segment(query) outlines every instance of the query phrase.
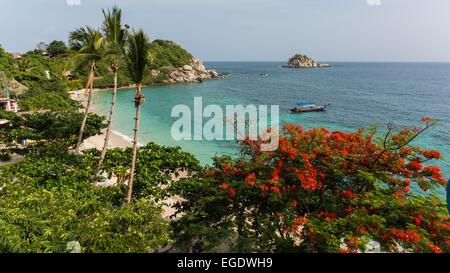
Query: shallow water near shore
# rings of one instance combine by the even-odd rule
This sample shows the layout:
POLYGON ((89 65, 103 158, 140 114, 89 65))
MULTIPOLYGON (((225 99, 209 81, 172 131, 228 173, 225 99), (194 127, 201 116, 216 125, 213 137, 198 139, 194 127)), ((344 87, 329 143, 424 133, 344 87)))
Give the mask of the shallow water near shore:
MULTIPOLYGON (((424 148, 440 150, 445 159, 438 163, 442 168, 446 176, 450 176, 450 63, 332 63, 332 68, 312 69, 281 69, 282 62, 210 62, 205 65, 221 72, 231 72, 230 76, 224 79, 212 80, 199 84, 184 84, 144 88, 146 100, 142 108, 142 118, 139 143, 145 143, 151 141, 162 145, 179 146, 185 151, 192 153, 204 164, 211 164, 214 154, 224 154, 235 155, 238 151, 237 145, 230 141, 175 141, 171 136, 171 126, 178 119, 171 117, 172 107, 183 103, 193 109, 194 97, 202 97, 203 105, 216 104, 221 106, 243 104, 280 105, 280 123, 288 122, 300 124, 306 128, 323 127, 333 130, 352 131, 359 128, 375 126, 381 127, 388 123, 392 123, 397 127, 413 127, 419 125, 422 117, 429 116, 439 120, 439 125, 427 132, 414 143, 424 148), (291 114, 287 111, 301 101, 310 101, 320 104, 332 103, 325 112, 291 114)), ((113 129, 131 137, 134 126, 134 105, 132 101, 135 89, 119 90, 117 107, 113 123, 113 129)), ((98 113, 107 114, 109 108, 110 96, 109 92, 98 92, 93 95, 93 106, 98 113)))

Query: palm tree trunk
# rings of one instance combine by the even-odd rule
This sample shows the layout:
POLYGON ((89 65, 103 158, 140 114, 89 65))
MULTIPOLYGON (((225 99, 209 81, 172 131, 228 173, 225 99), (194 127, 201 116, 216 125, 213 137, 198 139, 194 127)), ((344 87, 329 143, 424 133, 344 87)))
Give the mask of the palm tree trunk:
POLYGON ((136 111, 135 122, 134 137, 133 141, 132 154, 132 163, 130 177, 128 185, 127 201, 127 205, 131 203, 133 184, 135 174, 135 170, 137 154, 138 134, 140 122, 140 118, 141 106, 144 100, 144 97, 141 92, 141 88, 142 88, 141 84, 138 84, 136 89, 135 102, 136 111))
POLYGON ((111 106, 107 123, 108 125, 106 131, 105 139, 103 148, 100 157, 99 164, 98 162, 99 168, 103 163, 105 158, 109 143, 111 129, 112 123, 112 118, 114 111, 116 102, 117 88, 117 84, 118 72, 116 69, 114 72, 114 87, 112 95, 111 104, 111 106))
POLYGON ((79 133, 75 150, 76 154, 80 152, 80 148, 82 141, 83 136, 85 129, 86 124, 90 106, 91 102, 93 85, 93 81, 95 66, 94 62, 91 66, 91 70, 89 75, 87 87, 86 89, 90 89, 88 91, 88 98, 82 122, 79 133))

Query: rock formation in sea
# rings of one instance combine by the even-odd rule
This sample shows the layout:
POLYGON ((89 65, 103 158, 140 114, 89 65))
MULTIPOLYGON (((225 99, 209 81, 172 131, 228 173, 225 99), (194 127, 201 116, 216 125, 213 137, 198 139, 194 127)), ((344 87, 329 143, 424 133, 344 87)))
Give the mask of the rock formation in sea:
MULTIPOLYGON (((221 74, 214 70, 209 70, 203 65, 202 61, 196 58, 192 58, 191 62, 181 67, 175 68, 171 68, 167 75, 168 77, 162 82, 167 83, 183 83, 202 82, 209 79, 217 78, 221 76, 221 74)), ((152 77, 157 77, 161 74, 161 70, 157 69, 153 69, 151 72, 152 77)))
POLYGON ((310 57, 304 54, 296 54, 296 55, 289 59, 288 63, 285 65, 283 65, 283 67, 290 68, 320 68, 329 67, 332 65, 326 64, 320 64, 310 57))

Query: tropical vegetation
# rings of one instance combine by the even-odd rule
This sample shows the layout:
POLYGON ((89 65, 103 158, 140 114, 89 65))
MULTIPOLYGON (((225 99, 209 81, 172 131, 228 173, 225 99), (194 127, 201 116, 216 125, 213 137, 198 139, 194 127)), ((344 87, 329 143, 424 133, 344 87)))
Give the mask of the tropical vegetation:
POLYGON ((450 221, 444 201, 435 193, 447 183, 435 162, 443 159, 439 151, 421 149, 413 141, 436 125, 436 121, 424 117, 421 126, 410 129, 396 129, 389 124, 385 130, 370 129, 353 132, 330 131, 323 128, 306 130, 296 124, 286 124, 280 133, 280 148, 272 153, 259 150, 263 140, 244 140, 239 142, 242 151, 235 157, 217 156, 211 166, 202 166, 194 156, 176 147, 166 147, 151 143, 142 146, 138 145, 141 106, 144 101, 142 86, 155 81, 149 75, 149 69, 160 69, 164 78, 164 68, 182 66, 192 59, 191 55, 173 42, 158 40, 151 42, 143 31, 131 31, 122 24, 120 8, 103 11, 104 21, 102 28, 82 27, 72 31, 67 47, 64 42, 41 43, 36 50, 28 52, 18 59, 14 59, 0 47, 0 68, 9 80, 23 84, 28 90, 19 95, 21 108, 31 112, 13 113, 0 110, 0 246, 0 252, 74 252, 73 245, 79 245, 81 252, 307 252, 450 252, 450 221), (110 131, 117 89, 121 86, 132 84, 136 89, 134 100, 135 115, 128 118, 135 121, 133 148, 108 150, 108 136, 102 150, 90 149, 81 151, 80 146, 86 138, 100 134, 105 128, 110 131), (90 112, 91 90, 97 86, 113 87, 110 114, 106 119, 90 112), (83 112, 79 111, 81 106, 70 98, 67 91, 86 88, 88 100, 83 112), (17 162, 8 162, 13 156, 21 156, 17 162))

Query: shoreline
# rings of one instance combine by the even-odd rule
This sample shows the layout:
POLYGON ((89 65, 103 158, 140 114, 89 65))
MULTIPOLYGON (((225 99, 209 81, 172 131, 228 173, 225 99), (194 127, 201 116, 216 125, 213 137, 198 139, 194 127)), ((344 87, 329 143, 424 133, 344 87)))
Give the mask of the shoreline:
MULTIPOLYGON (((131 138, 125 134, 121 132, 115 130, 111 130, 109 142, 108 147, 109 149, 114 148, 119 148, 123 149, 127 148, 131 148, 133 143, 131 138)), ((88 138, 84 140, 80 148, 82 150, 93 149, 102 150, 103 148, 106 133, 106 129, 103 129, 100 135, 93 136, 88 138)), ((73 100, 80 102, 84 107, 86 103, 85 89, 81 89, 68 92, 73 100)), ((99 112, 94 107, 90 107, 91 112, 102 116, 107 117, 99 112)), ((93 89, 92 92, 110 91, 112 89, 93 89)), ((133 88, 131 87, 121 87, 117 90, 133 88)))
MULTIPOLYGON (((132 147, 133 141, 131 137, 122 132, 114 130, 111 130, 110 134, 110 138, 108 148, 125 148, 132 147)), ((85 139, 81 146, 81 150, 84 150, 94 148, 99 150, 103 150, 104 141, 106 133, 106 129, 104 129, 100 135, 93 136, 87 139, 85 139)), ((86 104, 87 94, 86 89, 78 89, 80 90, 67 91, 71 99, 80 103, 86 108, 86 104)), ((92 93, 112 91, 114 88, 93 88, 92 93)), ((107 118, 107 116, 101 113, 93 106, 90 106, 90 112, 91 112, 104 117, 107 118)), ((118 91, 135 88, 135 85, 126 86, 118 87, 117 90, 118 91)), ((144 86, 142 87, 155 87, 169 85, 174 85, 172 84, 161 83, 159 84, 155 84, 144 86)), ((144 146, 143 144, 138 142, 138 146, 144 146)), ((84 111, 81 108, 80 111, 84 111)))
MULTIPOLYGON (((108 149, 119 148, 124 149, 132 147, 132 140, 127 136, 117 131, 111 130, 110 135, 109 143, 108 145, 108 149)), ((103 129, 101 134, 94 136, 85 139, 81 145, 80 149, 83 150, 92 149, 94 148, 98 150, 103 150, 104 141, 106 133, 106 129, 103 129)))

